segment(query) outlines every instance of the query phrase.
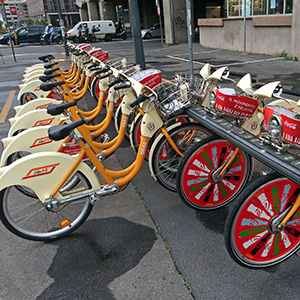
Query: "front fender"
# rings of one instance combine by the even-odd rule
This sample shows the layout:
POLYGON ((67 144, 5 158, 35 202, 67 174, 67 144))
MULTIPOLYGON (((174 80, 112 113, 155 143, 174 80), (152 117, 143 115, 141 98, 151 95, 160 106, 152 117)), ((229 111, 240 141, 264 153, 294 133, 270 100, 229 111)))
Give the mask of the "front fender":
POLYGON ((19 105, 14 107, 15 115, 15 117, 19 117, 23 115, 28 112, 41 109, 46 109, 48 105, 53 104, 61 104, 62 102, 61 100, 57 100, 49 98, 39 98, 30 101, 23 105, 19 105))
POLYGON ((44 65, 44 63, 38 63, 40 64, 36 64, 32 66, 26 68, 24 73, 26 74, 34 70, 39 69, 45 70, 44 65))
POLYGON ((26 93, 32 93, 36 95, 38 99, 39 98, 46 97, 46 96, 48 93, 49 92, 45 92, 40 89, 40 84, 43 82, 39 80, 33 80, 33 81, 26 83, 28 84, 20 85, 20 90, 18 96, 18 100, 20 100, 22 95, 26 93))
POLYGON ((64 117, 64 115, 52 116, 48 114, 46 109, 41 109, 39 110, 31 111, 19 117, 9 119, 9 121, 11 125, 11 127, 8 133, 8 137, 10 137, 17 133, 18 131, 27 129, 32 127, 36 127, 49 125, 53 126, 58 124, 60 118, 64 117))
POLYGON ((57 152, 62 142, 63 141, 56 141, 50 140, 48 134, 48 129, 52 126, 43 126, 41 127, 31 128, 22 132, 16 136, 2 139, 2 142, 5 148, 1 155, 0 166, 6 165, 7 159, 13 154, 20 151, 28 153, 36 153, 48 151, 53 152, 57 152))
MULTIPOLYGON (((76 161, 76 158, 66 154, 51 152, 43 152, 41 153, 31 154, 16 161, 10 165, 0 168, 0 191, 12 185, 22 185, 32 189, 43 203, 49 201, 50 196, 76 161)), ((73 192, 72 196, 80 195, 100 189, 100 184, 96 176, 91 169, 85 163, 81 162, 73 172, 80 171, 88 180, 90 184, 89 190, 73 192)), ((59 192, 55 195, 55 199, 60 200, 69 198, 71 196, 63 196, 59 192)))

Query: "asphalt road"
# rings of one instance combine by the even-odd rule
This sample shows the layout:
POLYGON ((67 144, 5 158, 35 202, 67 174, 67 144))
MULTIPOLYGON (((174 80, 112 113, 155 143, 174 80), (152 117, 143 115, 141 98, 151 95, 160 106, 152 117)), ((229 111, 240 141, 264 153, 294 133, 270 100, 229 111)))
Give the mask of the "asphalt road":
MULTIPOLYGON (((14 237, 0 224, 1 245, 0 250, 1 269, 0 274, 1 290, 0 299, 187 299, 191 297, 198 299, 276 299, 298 299, 300 290, 295 282, 299 275, 300 258, 297 254, 278 266, 263 270, 251 270, 240 267, 231 260, 225 249, 223 238, 223 227, 230 206, 213 211, 200 212, 185 206, 176 194, 163 189, 150 176, 146 162, 143 167, 126 191, 116 196, 104 198, 98 203, 89 219, 82 227, 68 237, 53 243, 33 243, 14 237), (139 192, 147 207, 151 217, 140 202, 136 200, 135 188, 139 192), (193 294, 189 296, 179 273, 183 275, 193 294), (168 244, 171 254, 160 247, 164 242, 168 244), (156 233, 158 229, 161 233, 165 241, 156 233)), ((285 87, 300 90, 299 80, 300 63, 266 55, 244 54, 236 52, 204 48, 194 43, 195 74, 207 61, 216 66, 229 65, 232 70, 245 73, 249 72, 260 82, 268 82, 280 79, 285 87)), ((16 90, 24 68, 36 62, 38 54, 50 52, 63 56, 63 49, 58 46, 27 45, 16 49, 18 63, 14 65, 10 49, 0 48, 8 65, 0 65, 0 86, 1 108, 11 90, 16 90)), ((175 72, 187 72, 189 68, 187 45, 180 45, 161 47, 160 40, 151 40, 143 42, 147 67, 160 69, 164 78, 172 79, 175 72)), ((108 51, 111 56, 125 56, 130 61, 134 62, 134 53, 131 39, 126 41, 100 42, 93 45, 108 51)), ((134 153, 126 142, 109 163, 113 165, 127 166, 134 160, 134 153)), ((268 167, 256 162, 255 167, 254 178, 261 176, 262 172, 271 171, 268 167)), ((6 122, 0 125, 1 137, 5 136, 8 126, 6 122)), ((9 117, 14 114, 10 110, 9 117)), ((13 105, 18 103, 14 100, 13 105)))

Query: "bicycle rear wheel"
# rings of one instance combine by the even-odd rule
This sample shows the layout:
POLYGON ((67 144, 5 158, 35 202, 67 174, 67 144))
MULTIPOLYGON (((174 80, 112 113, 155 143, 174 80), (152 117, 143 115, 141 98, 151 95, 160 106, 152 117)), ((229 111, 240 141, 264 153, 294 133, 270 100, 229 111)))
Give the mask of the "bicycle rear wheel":
MULTIPOLYGON (((77 229, 86 219, 89 215, 93 207, 87 198, 86 198, 63 205, 54 206, 48 207, 37 198, 33 198, 25 195, 15 186, 9 186, 0 192, 0 217, 3 224, 9 231, 18 236, 26 239, 40 241, 51 241, 62 237, 77 229)), ((80 180, 74 190, 74 194, 79 188, 86 189, 90 188, 90 184, 84 175, 79 172, 73 175, 76 176, 76 180, 80 180)), ((70 183, 72 184, 72 177, 62 188, 60 192, 67 191, 71 196, 70 183)))
POLYGON ((283 178, 276 172, 255 181, 245 189, 237 199, 235 204, 230 211, 225 224, 224 235, 227 250, 232 259, 242 266, 250 268, 263 268, 272 266, 285 260, 298 250, 300 246, 300 207, 282 229, 278 229, 276 225, 276 221, 281 221, 300 192, 300 187, 289 179, 283 178))
MULTIPOLYGON (((182 159, 182 158, 174 149, 170 144, 165 135, 160 134, 154 142, 151 148, 149 158, 149 166, 158 183, 168 190, 176 192, 176 178, 177 170, 182 159)), ((196 143, 207 137, 213 135, 207 129, 196 123, 184 123, 179 126, 175 127, 167 132, 180 151, 184 154, 196 143)))
POLYGON ((222 176, 218 176, 221 167, 231 156, 236 147, 228 142, 216 136, 212 136, 205 139, 194 145, 185 155, 179 167, 177 175, 177 189, 180 197, 184 203, 195 209, 204 210, 212 210, 224 206, 234 199, 240 193, 247 182, 250 175, 251 165, 251 161, 249 155, 240 150, 234 161, 227 169, 222 176))

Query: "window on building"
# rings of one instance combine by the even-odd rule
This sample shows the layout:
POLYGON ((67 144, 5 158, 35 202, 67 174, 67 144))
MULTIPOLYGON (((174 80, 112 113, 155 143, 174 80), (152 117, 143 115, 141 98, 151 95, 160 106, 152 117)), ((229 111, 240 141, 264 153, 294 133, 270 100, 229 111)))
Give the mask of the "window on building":
POLYGON ((47 0, 47 5, 48 9, 53 10, 54 9, 54 5, 52 0, 47 0))
POLYGON ((66 9, 65 8, 65 4, 64 0, 60 0, 60 5, 62 10, 66 9))
POLYGON ((293 0, 228 0, 228 17, 240 17, 244 15, 244 3, 246 3, 246 15, 249 16, 256 15, 254 16, 261 15, 287 14, 292 14, 293 0))

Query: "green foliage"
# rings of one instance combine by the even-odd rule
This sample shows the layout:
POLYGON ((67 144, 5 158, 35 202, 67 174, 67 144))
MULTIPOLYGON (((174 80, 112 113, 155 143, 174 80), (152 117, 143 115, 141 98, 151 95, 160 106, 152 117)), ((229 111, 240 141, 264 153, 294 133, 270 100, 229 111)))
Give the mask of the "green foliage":
POLYGON ((3 21, 0 20, 0 29, 4 28, 3 27, 3 21))
POLYGON ((33 19, 29 18, 26 20, 26 25, 29 26, 34 25, 34 23, 35 23, 33 19))
POLYGON ((285 60, 298 61, 298 58, 296 56, 290 55, 284 50, 282 52, 276 53, 276 56, 279 57, 283 57, 285 60))

